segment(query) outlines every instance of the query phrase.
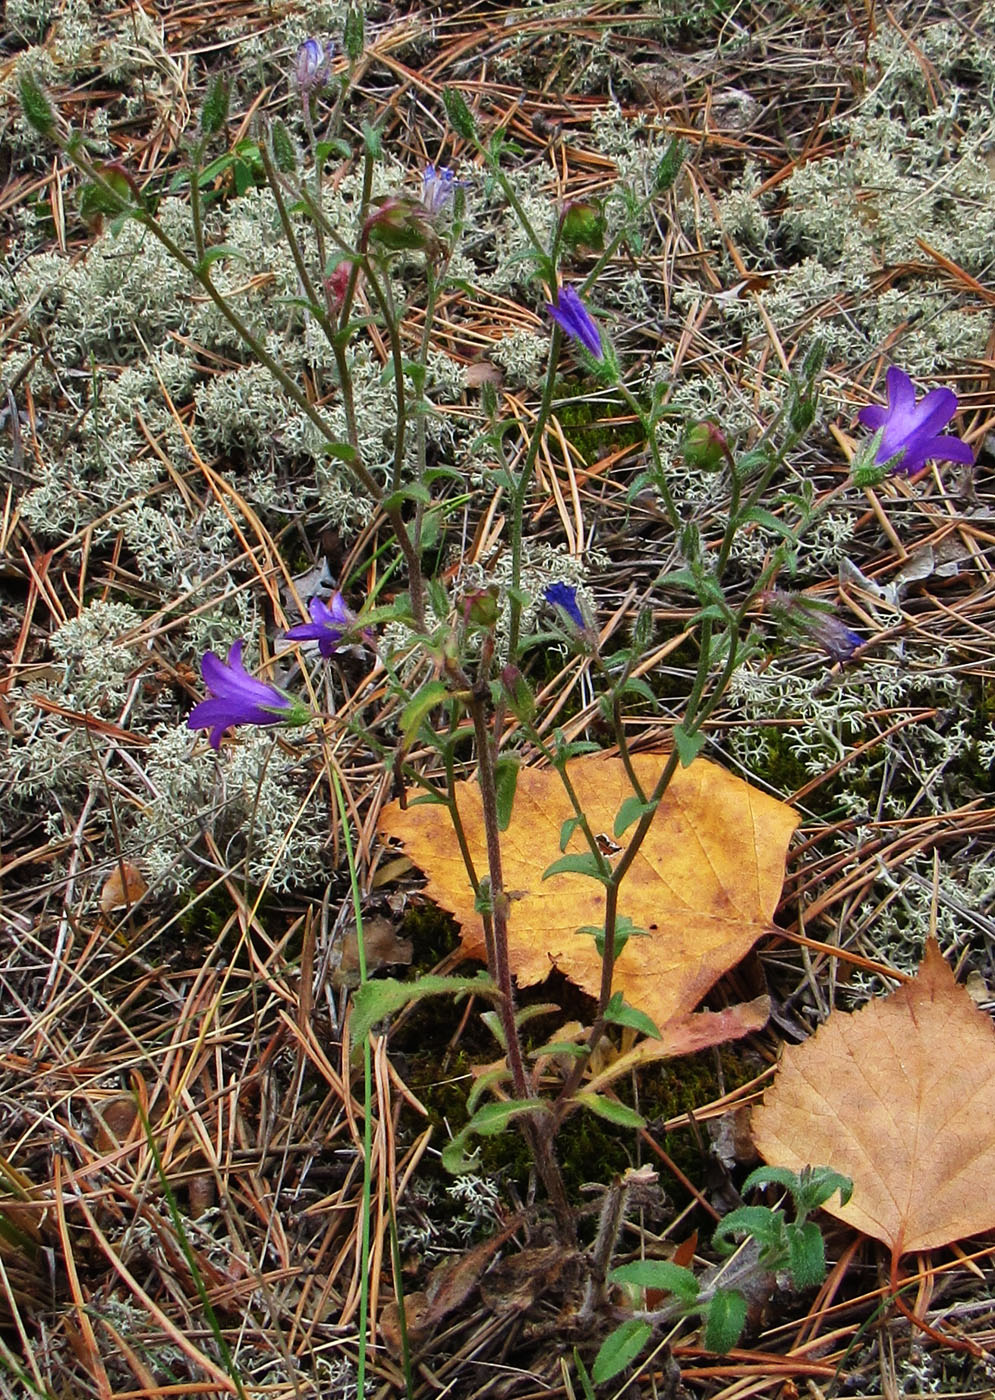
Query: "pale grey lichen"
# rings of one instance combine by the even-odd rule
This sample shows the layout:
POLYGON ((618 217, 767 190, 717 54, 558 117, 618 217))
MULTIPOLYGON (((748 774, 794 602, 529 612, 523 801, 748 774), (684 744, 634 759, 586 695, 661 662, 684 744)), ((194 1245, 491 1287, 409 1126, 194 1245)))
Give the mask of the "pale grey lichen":
POLYGON ((280 889, 315 883, 324 873, 329 821, 321 799, 311 791, 314 777, 310 753, 306 747, 287 747, 269 731, 240 729, 237 743, 224 744, 217 754, 184 726, 156 728, 143 758, 150 797, 143 805, 134 823, 133 840, 142 853, 150 884, 176 890, 188 888, 192 870, 210 861, 201 833, 210 833, 223 861, 253 883, 280 889))

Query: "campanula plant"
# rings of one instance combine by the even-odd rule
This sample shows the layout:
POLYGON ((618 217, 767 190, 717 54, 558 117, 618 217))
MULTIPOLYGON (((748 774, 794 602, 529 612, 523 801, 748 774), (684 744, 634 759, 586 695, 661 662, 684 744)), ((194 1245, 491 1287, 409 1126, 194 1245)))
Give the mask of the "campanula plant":
MULTIPOLYGON (((552 210, 547 237, 536 234, 497 135, 485 144, 465 100, 453 90, 443 96, 452 131, 519 219, 526 247, 523 315, 552 320, 536 409, 524 415, 490 383, 481 395, 474 471, 500 491, 505 533, 496 550, 504 575, 463 581, 468 551, 444 536, 446 512, 477 489, 460 459, 448 456, 443 414, 432 398, 433 356, 440 361, 437 311, 463 221, 452 167, 433 163, 420 171, 420 198, 396 176, 385 179, 380 131, 368 126, 350 145, 340 120, 348 73, 328 114, 322 110, 323 90, 331 83, 333 54, 329 41, 312 37, 299 48, 288 80, 299 99, 310 164, 278 123, 259 118, 257 134, 272 219, 286 243, 294 283, 288 311, 319 345, 307 374, 283 363, 253 318, 249 292, 229 296, 212 269, 225 258, 191 191, 192 257, 130 185, 119 188, 89 159, 84 142, 61 134, 43 93, 27 84, 26 114, 102 192, 169 252, 238 339, 248 360, 267 370, 335 468, 350 478, 389 558, 363 614, 363 627, 387 624, 376 676, 397 702, 366 737, 367 750, 448 810, 484 930, 491 997, 506 1066, 493 1081, 508 1098, 475 1111, 466 1132, 493 1130, 493 1111, 508 1103, 528 1145, 564 1238, 574 1240, 577 1223, 556 1158, 556 1132, 574 1111, 591 1060, 611 1025, 642 1026, 612 993, 612 974, 627 928, 619 897, 670 781, 702 751, 707 726, 751 644, 751 619, 782 569, 788 571, 810 516, 773 490, 814 421, 821 357, 814 351, 786 379, 784 402, 743 451, 712 421, 689 426, 684 447, 723 492, 723 509, 711 537, 704 539, 686 502, 675 499, 674 473, 660 446, 667 384, 645 392, 626 375, 610 338, 577 287, 593 288, 619 252, 625 229, 606 242, 597 208, 581 211, 572 230, 552 210), (567 763, 577 750, 545 723, 528 677, 543 642, 529 626, 544 600, 581 633, 591 628, 573 583, 546 581, 556 569, 530 570, 525 526, 560 401, 562 335, 571 340, 579 366, 637 427, 646 470, 631 486, 651 494, 675 560, 650 581, 629 640, 605 659, 592 646, 583 661, 601 688, 596 705, 633 785, 616 858, 607 860, 570 785, 567 763), (513 893, 504 887, 501 843, 521 761, 536 754, 560 774, 586 847, 570 868, 597 881, 601 927, 591 927, 605 970, 590 1029, 550 1095, 533 1072, 524 1047, 507 952, 513 893), (641 670, 666 596, 683 593, 682 618, 695 659, 682 714, 672 727, 673 744, 651 786, 641 787, 628 752, 627 705, 657 700, 641 670), (486 842, 486 868, 474 869, 456 801, 457 775, 471 745, 486 842), (355 198, 347 218, 330 215, 329 155, 353 168, 355 198), (733 566, 736 538, 759 528, 773 539, 760 565, 746 578, 733 566), (361 431, 360 394, 382 391, 373 434, 361 431), (570 257, 593 258, 575 287, 570 257), (408 760, 417 751, 432 755, 431 776, 408 760), (316 137, 319 112, 331 131, 316 137)), ((239 639, 225 661, 208 651, 201 662, 207 694, 186 721, 217 749, 230 727, 305 723, 312 713, 284 692, 245 671, 239 639)), ((917 405, 909 377, 894 368, 888 375, 889 407, 864 409, 861 421, 882 434, 876 454, 911 472, 931 456, 968 461, 967 444, 940 434, 957 406, 954 394, 936 389, 917 405)), ((288 641, 316 643, 321 658, 333 656, 359 624, 339 593, 309 602, 309 620, 288 629, 288 641)), ((367 1023, 378 1021, 425 988, 371 981, 360 994, 367 1023)), ((805 634, 833 656, 852 655, 861 640, 847 629, 808 617, 805 634)), ((647 207, 678 174, 676 162, 663 160, 643 200, 647 207)), ((225 122, 213 115, 203 126, 198 153, 223 134, 225 122)), ((362 50, 356 27, 344 48, 351 65, 362 50)), ((438 977, 432 992, 463 988, 438 977)))

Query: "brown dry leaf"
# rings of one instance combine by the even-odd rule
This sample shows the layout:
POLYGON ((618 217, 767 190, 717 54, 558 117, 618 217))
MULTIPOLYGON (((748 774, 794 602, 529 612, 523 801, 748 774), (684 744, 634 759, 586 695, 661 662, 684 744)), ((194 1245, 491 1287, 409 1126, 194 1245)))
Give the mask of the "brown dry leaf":
MULTIPOLYGON (((649 833, 621 888, 618 912, 649 932, 649 938, 631 938, 619 956, 613 986, 661 1027, 691 1012, 715 981, 742 958, 768 928, 782 888, 787 844, 799 818, 791 809, 707 761, 698 760, 686 769, 679 769, 661 803, 649 833)), ((574 812, 556 771, 527 768, 520 772, 511 823, 502 836, 505 886, 512 898, 509 926, 511 967, 523 987, 544 980, 555 966, 593 996, 599 991, 602 964, 592 937, 576 934, 578 927, 603 923, 604 889, 598 882, 571 872, 542 880, 543 871, 560 857, 560 830, 574 812)), ((482 925, 445 807, 429 803, 404 809, 394 802, 381 814, 383 832, 402 841, 410 857, 428 876, 426 894, 460 921, 466 954, 485 960, 482 925)), ((632 790, 620 759, 594 755, 571 761, 568 772, 594 833, 612 835, 615 816, 632 790)), ((457 784, 457 802, 477 871, 487 871, 482 811, 475 783, 457 784)), ((648 753, 634 756, 633 765, 645 790, 651 790, 666 756, 648 753)), ((586 851, 582 834, 574 831, 566 852, 586 851)))
POLYGON ((764 995, 744 1003, 738 1003, 718 1011, 698 1012, 671 1022, 662 1028, 664 1033, 660 1038, 647 1037, 611 1060, 607 1067, 593 1075, 584 1086, 595 1093, 621 1077, 657 1061, 689 1055, 718 1044, 723 1044, 762 1029, 767 1023, 770 1013, 770 998, 764 995))
POLYGON ((853 1197, 847 1206, 827 1204, 826 1211, 889 1245, 896 1255, 931 1249, 995 1227, 995 1201, 990 1190, 995 1174, 995 1029, 954 978, 935 941, 930 939, 917 978, 852 1014, 834 1012, 808 1042, 786 1049, 774 1084, 753 1119, 757 1148, 768 1163, 797 1170, 807 1164, 829 1166, 854 1180, 853 1197))
POLYGON ((100 910, 106 915, 128 907, 137 902, 148 891, 148 886, 140 870, 128 860, 121 860, 115 865, 102 888, 100 898, 100 910))
MULTIPOLYGON (((364 920, 363 929, 366 970, 369 974, 389 965, 410 965, 413 957, 413 945, 410 939, 399 938, 395 924, 390 920, 374 915, 364 920)), ((360 985, 358 932, 354 928, 345 934, 342 946, 339 965, 332 972, 332 985, 337 988, 345 987, 354 988, 360 985)))

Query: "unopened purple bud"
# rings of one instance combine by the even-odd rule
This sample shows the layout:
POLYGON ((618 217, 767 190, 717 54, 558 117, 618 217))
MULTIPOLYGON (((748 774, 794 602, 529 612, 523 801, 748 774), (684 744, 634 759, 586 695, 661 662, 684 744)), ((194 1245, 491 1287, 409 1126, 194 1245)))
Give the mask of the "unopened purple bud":
POLYGON ((834 614, 829 606, 814 599, 780 590, 771 590, 763 596, 771 612, 790 635, 820 647, 834 661, 847 661, 864 643, 865 639, 850 629, 834 614))
POLYGON ((295 77, 297 85, 301 92, 308 94, 315 90, 326 87, 330 81, 334 46, 332 41, 310 37, 298 47, 295 64, 295 77))

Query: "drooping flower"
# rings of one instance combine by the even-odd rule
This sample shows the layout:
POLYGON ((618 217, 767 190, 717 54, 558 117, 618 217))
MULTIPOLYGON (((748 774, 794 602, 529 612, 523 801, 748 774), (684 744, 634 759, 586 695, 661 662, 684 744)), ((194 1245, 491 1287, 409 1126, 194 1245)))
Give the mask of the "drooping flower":
POLYGON ((314 90, 326 87, 331 77, 334 46, 332 40, 324 40, 314 37, 310 37, 299 46, 296 56, 294 74, 298 88, 302 93, 309 94, 314 90))
POLYGON ((543 595, 546 602, 562 610, 569 619, 580 630, 586 630, 587 623, 578 601, 576 587, 562 582, 558 582, 547 586, 543 595))
POLYGON ((905 372, 894 366, 887 370, 886 381, 888 406, 870 405, 860 410, 858 417, 863 424, 874 432, 883 431, 874 459, 879 467, 901 454, 900 460, 891 468, 892 473, 915 474, 930 458, 969 463, 975 460, 970 446, 960 438, 940 432, 952 418, 958 407, 957 396, 948 388, 936 388, 926 393, 917 405, 915 386, 905 372))
POLYGON ((213 651, 206 652, 201 663, 203 677, 209 697, 198 703, 189 714, 186 724, 190 730, 210 729, 209 743, 218 750, 224 730, 239 724, 267 725, 305 723, 310 717, 310 711, 276 687, 250 676, 243 667, 241 659, 245 643, 240 639, 233 643, 229 651, 227 662, 223 662, 213 651))
POLYGON ((355 616, 346 605, 340 592, 336 591, 332 596, 329 605, 316 595, 309 602, 310 623, 300 624, 286 632, 287 639, 293 641, 314 640, 318 642, 319 653, 324 657, 331 657, 340 645, 342 638, 355 623, 355 616))
POLYGON ((858 648, 864 645, 865 639, 849 628, 835 615, 830 606, 815 599, 777 589, 768 591, 763 597, 771 612, 790 635, 818 646, 834 661, 847 661, 858 648))
POLYGON ((568 336, 578 340, 597 361, 603 360, 605 352, 600 330, 575 289, 570 286, 564 286, 558 291, 555 303, 547 303, 547 310, 552 318, 568 336))
POLYGON ((452 203, 457 189, 464 185, 464 181, 457 180, 452 168, 443 166, 438 168, 430 162, 424 169, 422 179, 422 205, 430 215, 435 216, 445 211, 452 203))

